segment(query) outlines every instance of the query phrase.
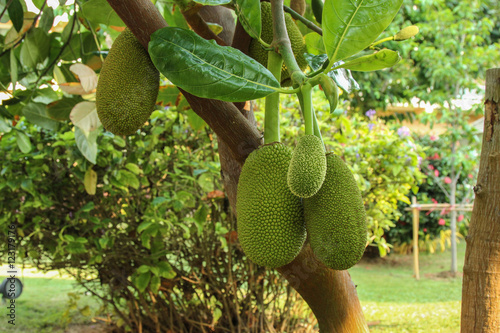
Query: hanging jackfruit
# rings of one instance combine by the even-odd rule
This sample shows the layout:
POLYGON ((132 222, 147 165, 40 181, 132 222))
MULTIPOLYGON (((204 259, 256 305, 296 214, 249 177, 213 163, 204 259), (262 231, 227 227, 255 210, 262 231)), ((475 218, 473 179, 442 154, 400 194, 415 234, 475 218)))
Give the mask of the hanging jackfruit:
POLYGON ((151 61, 149 55, 130 30, 126 29, 115 40, 103 65, 99 78, 96 93, 96 107, 99 118, 105 129, 117 135, 130 135, 136 132, 148 119, 154 108, 159 89, 159 73, 151 61))
POLYGON ((322 141, 321 139, 314 135, 306 135, 301 137, 293 153, 287 176, 288 185, 292 193, 301 198, 307 198, 316 194, 321 187, 325 178, 327 168, 326 163, 326 159, 322 141))
POLYGON ((362 198, 354 177, 348 167, 339 156, 332 154, 327 154, 327 167, 326 176, 322 186, 317 194, 303 200, 306 226, 311 248, 320 261, 330 268, 337 270, 344 270, 350 268, 361 259, 366 245, 367 238, 366 215, 362 198))
POLYGON ((306 237, 303 212, 303 207, 299 198, 291 193, 287 185, 287 172, 292 153, 291 149, 280 143, 272 143, 261 147, 250 154, 245 162, 240 175, 237 192, 237 228, 239 240, 243 250, 250 260, 259 265, 272 268, 282 266, 292 261, 297 255, 301 249, 306 237))
MULTIPOLYGON (((302 70, 307 69, 307 62, 304 56, 304 52, 306 52, 306 47, 303 36, 295 23, 289 13, 285 13, 285 22, 293 53, 295 55, 297 63, 302 70)), ((261 39, 265 42, 269 44, 273 41, 273 23, 271 9, 271 4, 268 2, 261 2, 261 18, 262 24, 261 39)), ((252 39, 249 48, 249 56, 251 57, 263 65, 267 67, 268 51, 264 49, 258 40, 252 39)), ((287 69, 285 65, 283 65, 281 76, 281 86, 290 86, 292 83, 287 69)))

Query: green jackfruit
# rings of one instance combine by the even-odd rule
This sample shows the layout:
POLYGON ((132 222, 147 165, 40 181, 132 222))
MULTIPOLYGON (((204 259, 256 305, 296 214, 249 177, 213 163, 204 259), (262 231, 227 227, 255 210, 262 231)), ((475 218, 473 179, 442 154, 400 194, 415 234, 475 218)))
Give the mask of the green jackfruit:
POLYGON ((300 199, 291 193, 287 185, 287 172, 292 153, 291 149, 280 143, 273 143, 264 146, 252 152, 248 157, 242 169, 239 180, 237 192, 237 226, 239 240, 243 250, 250 260, 259 265, 266 266, 271 268, 283 266, 292 261, 300 252, 306 237, 302 204, 300 199))
POLYGON ((136 132, 148 119, 154 108, 159 89, 159 73, 151 61, 149 55, 130 30, 126 28, 116 39, 103 65, 99 78, 96 93, 96 107, 99 118, 105 129, 117 135, 130 135, 136 132))
POLYGON ((326 157, 321 139, 313 135, 306 135, 301 137, 293 153, 287 176, 288 185, 292 193, 299 197, 306 198, 310 197, 317 193, 321 187, 325 178, 327 168, 326 161, 326 157))
MULTIPOLYGON (((306 69, 308 65, 303 53, 306 52, 306 46, 302 34, 289 13, 285 13, 285 22, 293 53, 295 55, 297 63, 302 70, 306 69)), ((273 41, 273 29, 271 8, 271 4, 268 2, 261 2, 261 19, 262 23, 261 38, 264 41, 269 44, 273 41)), ((249 48, 249 56, 257 61, 264 66, 267 67, 268 55, 268 51, 264 49, 258 40, 252 39, 249 48)), ((282 86, 291 86, 291 81, 290 76, 285 65, 283 65, 281 76, 281 82, 282 86)))
POLYGON ((360 192, 352 173, 340 157, 334 154, 327 154, 327 168, 325 180, 317 194, 303 200, 306 226, 311 248, 320 261, 330 268, 337 270, 344 270, 350 268, 360 260, 365 249, 367 237, 366 214, 360 192))

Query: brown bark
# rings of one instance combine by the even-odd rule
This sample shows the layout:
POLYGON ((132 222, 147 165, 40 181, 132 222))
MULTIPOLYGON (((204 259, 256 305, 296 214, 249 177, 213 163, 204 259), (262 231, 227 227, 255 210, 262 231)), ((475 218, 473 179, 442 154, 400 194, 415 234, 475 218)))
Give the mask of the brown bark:
MULTIPOLYGON (((301 295, 309 305, 316 316, 322 333, 339 333, 344 332, 355 333, 368 331, 355 288, 347 271, 334 271, 319 263, 307 244, 298 256, 292 263, 277 269, 301 295)), ((184 95, 195 112, 202 117, 216 134, 221 144, 219 148, 222 167, 222 173, 227 195, 233 209, 236 203, 236 189, 241 166, 249 153, 258 147, 262 138, 254 123, 246 118, 253 115, 239 110, 234 104, 220 101, 200 98, 183 91, 184 95)), ((149 41, 149 35, 155 31, 167 25, 150 0, 108 0, 108 2, 146 48, 149 41)), ((249 40, 240 25, 236 27, 236 37, 233 42, 233 46, 241 50, 245 50, 245 41, 249 40)))
POLYGON ((465 258, 462 297, 461 332, 466 333, 472 332, 493 333, 500 332, 500 68, 487 70, 486 79, 485 112, 485 119, 478 182, 474 188, 475 198, 468 236, 466 238, 467 245, 465 258))

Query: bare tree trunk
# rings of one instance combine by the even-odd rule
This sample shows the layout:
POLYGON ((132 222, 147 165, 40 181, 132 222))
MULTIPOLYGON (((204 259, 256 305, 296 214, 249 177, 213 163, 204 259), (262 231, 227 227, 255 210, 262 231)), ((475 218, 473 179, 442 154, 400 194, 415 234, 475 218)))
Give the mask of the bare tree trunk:
POLYGON ((485 117, 482 148, 478 178, 478 182, 474 189, 476 195, 471 220, 469 234, 466 239, 467 244, 465 260, 462 296, 461 332, 466 333, 476 332, 489 333, 500 333, 500 107, 500 68, 487 70, 486 79, 485 117))
MULTIPOLYGON (((357 295, 355 286, 352 282, 347 271, 334 271, 319 263, 308 245, 305 245, 298 257, 289 264, 277 269, 301 295, 311 308, 317 319, 322 333, 356 333, 367 332, 368 328, 357 295)), ((248 115, 231 103, 200 98, 184 92, 183 93, 194 111, 207 122, 223 144, 220 151, 223 176, 227 195, 232 207, 236 205, 236 189, 240 168, 249 153, 258 147, 261 142, 261 136, 253 122, 248 120, 248 115)), ((107 0, 114 10, 131 30, 142 44, 147 48, 150 34, 167 25, 150 0, 107 0)), ((235 35, 233 43, 242 43, 248 36, 235 35)), ((236 32, 244 30, 237 27, 236 32)))

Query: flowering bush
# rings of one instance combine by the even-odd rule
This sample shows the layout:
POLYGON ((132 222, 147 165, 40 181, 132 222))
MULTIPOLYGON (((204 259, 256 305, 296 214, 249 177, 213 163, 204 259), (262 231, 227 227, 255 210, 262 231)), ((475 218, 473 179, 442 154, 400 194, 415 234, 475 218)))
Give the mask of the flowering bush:
MULTIPOLYGON (((468 204, 473 202, 473 185, 475 181, 475 171, 479 157, 479 147, 473 136, 467 141, 458 142, 456 150, 453 155, 449 149, 451 136, 443 135, 439 136, 431 135, 427 135, 419 137, 415 137, 415 141, 426 148, 427 157, 422 163, 422 170, 427 176, 420 188, 416 198, 419 203, 448 203, 450 188, 453 182, 450 170, 453 162, 457 171, 456 204, 468 204)), ((450 235, 450 211, 445 209, 437 209, 420 213, 420 225, 419 236, 422 240, 420 248, 433 253, 439 244, 440 250, 444 250, 449 243, 450 235)), ((411 249, 412 237, 412 216, 410 211, 400 217, 395 227, 387 233, 388 241, 393 244, 399 252, 406 252, 411 249)), ((464 212, 458 212, 457 220, 458 224, 458 237, 465 236, 467 232, 470 213, 464 212)), ((409 204, 400 203, 398 208, 405 209, 409 204)))

